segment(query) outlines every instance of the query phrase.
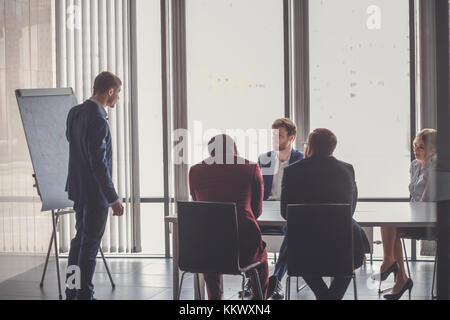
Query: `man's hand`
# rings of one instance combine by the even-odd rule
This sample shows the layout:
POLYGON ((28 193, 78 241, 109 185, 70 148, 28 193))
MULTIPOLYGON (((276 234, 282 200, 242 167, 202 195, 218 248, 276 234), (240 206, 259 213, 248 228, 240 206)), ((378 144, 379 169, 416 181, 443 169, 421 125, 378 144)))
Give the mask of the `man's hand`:
POLYGON ((119 202, 116 203, 111 206, 111 207, 113 211, 113 216, 123 216, 124 212, 124 208, 122 204, 119 202))

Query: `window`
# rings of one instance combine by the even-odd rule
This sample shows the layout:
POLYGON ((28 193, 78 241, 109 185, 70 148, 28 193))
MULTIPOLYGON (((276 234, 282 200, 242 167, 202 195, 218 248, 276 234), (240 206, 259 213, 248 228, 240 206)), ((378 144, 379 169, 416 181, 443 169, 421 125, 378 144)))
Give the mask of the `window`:
POLYGON ((140 228, 141 236, 142 254, 149 255, 163 256, 165 254, 165 250, 164 207, 164 203, 141 203, 141 213, 140 228))
MULTIPOLYGON (((138 58, 137 62, 138 84, 139 147, 140 179, 140 188, 141 198, 164 198, 163 157, 162 101, 161 54, 161 28, 160 1, 137 0, 137 50, 138 58)), ((161 255, 165 254, 164 231, 164 209, 162 204, 141 204, 141 230, 142 254, 161 255)))
POLYGON ((271 126, 274 120, 284 116, 284 62, 283 39, 283 1, 265 0, 190 0, 186 2, 187 54, 188 124, 192 139, 190 146, 194 151, 189 159, 191 164, 199 162, 207 156, 206 143, 217 133, 232 130, 229 134, 239 136, 238 130, 247 134, 247 140, 237 139, 240 154, 256 162, 259 154, 271 150, 271 126))
POLYGON ((410 125, 410 75, 409 28, 409 0, 394 1, 380 0, 373 1, 349 0, 338 1, 336 0, 309 1, 310 12, 311 129, 324 127, 332 130, 338 137, 338 146, 335 157, 354 165, 360 198, 409 198, 409 172, 411 156, 410 125))

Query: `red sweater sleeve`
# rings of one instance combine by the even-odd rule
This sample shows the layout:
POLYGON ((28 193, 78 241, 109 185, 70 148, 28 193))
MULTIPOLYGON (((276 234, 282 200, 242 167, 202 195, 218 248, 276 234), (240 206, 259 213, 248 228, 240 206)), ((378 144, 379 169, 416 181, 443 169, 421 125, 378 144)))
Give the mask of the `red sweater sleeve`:
POLYGON ((252 184, 252 194, 251 205, 253 213, 255 217, 255 219, 257 219, 261 216, 262 212, 263 199, 264 191, 264 185, 261 170, 258 165, 254 165, 254 172, 252 184))
POLYGON ((193 201, 197 201, 196 197, 195 188, 195 178, 194 173, 195 167, 193 167, 190 169, 189 176, 189 187, 191 196, 193 201))

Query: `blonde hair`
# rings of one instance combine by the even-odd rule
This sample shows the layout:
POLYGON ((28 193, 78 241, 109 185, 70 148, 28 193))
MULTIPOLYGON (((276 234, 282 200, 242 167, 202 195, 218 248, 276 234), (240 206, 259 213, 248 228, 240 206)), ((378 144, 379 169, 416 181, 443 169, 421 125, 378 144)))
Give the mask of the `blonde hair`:
POLYGON ((427 151, 427 152, 436 151, 437 145, 437 131, 433 129, 423 129, 423 130, 419 132, 414 141, 416 144, 418 140, 422 140, 424 144, 427 151))

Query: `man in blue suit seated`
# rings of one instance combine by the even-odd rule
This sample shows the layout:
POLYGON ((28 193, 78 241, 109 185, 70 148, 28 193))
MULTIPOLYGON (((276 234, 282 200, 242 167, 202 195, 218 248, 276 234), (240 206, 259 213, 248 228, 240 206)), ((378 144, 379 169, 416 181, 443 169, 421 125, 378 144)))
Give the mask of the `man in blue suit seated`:
POLYGON ((74 209, 76 213, 76 237, 72 239, 68 262, 68 266, 78 266, 80 273, 80 288, 74 289, 66 288, 66 300, 94 300, 94 287, 92 283, 96 262, 96 258, 104 232, 110 207, 112 208, 114 216, 123 216, 124 209, 116 192, 112 180, 112 149, 110 129, 108 124, 107 107, 114 108, 117 102, 122 83, 118 77, 108 72, 103 72, 95 78, 93 97, 70 110, 67 120, 67 130, 66 134, 70 147, 69 168, 66 189, 70 200, 74 201, 74 209))
MULTIPOLYGON (((282 186, 281 207, 281 216, 287 220, 287 205, 292 204, 303 204, 338 203, 351 204, 353 214, 357 206, 358 193, 353 165, 337 160, 333 155, 337 145, 337 138, 329 129, 318 129, 310 134, 304 160, 291 166, 285 170, 282 186)), ((320 276, 303 276, 304 280, 314 293, 318 300, 342 300, 351 280, 350 278, 336 277, 329 288, 320 276)), ((354 219, 352 223, 353 230, 354 252, 353 251, 355 269, 360 268, 363 264, 365 253, 370 253, 370 245, 365 233, 354 219)))
MULTIPOLYGON (((303 153, 292 148, 297 135, 297 127, 295 123, 289 119, 283 118, 275 121, 272 126, 273 132, 273 151, 263 154, 259 158, 258 163, 262 171, 264 183, 264 201, 280 201, 281 197, 281 190, 283 174, 285 168, 303 159, 303 153)), ((284 239, 282 243, 274 273, 269 279, 268 293, 267 298, 271 298, 276 300, 280 300, 284 298, 281 282, 286 273, 287 267, 287 242, 286 227, 262 227, 261 231, 263 235, 284 235, 284 239)), ((245 295, 250 295, 248 287, 245 295)))

